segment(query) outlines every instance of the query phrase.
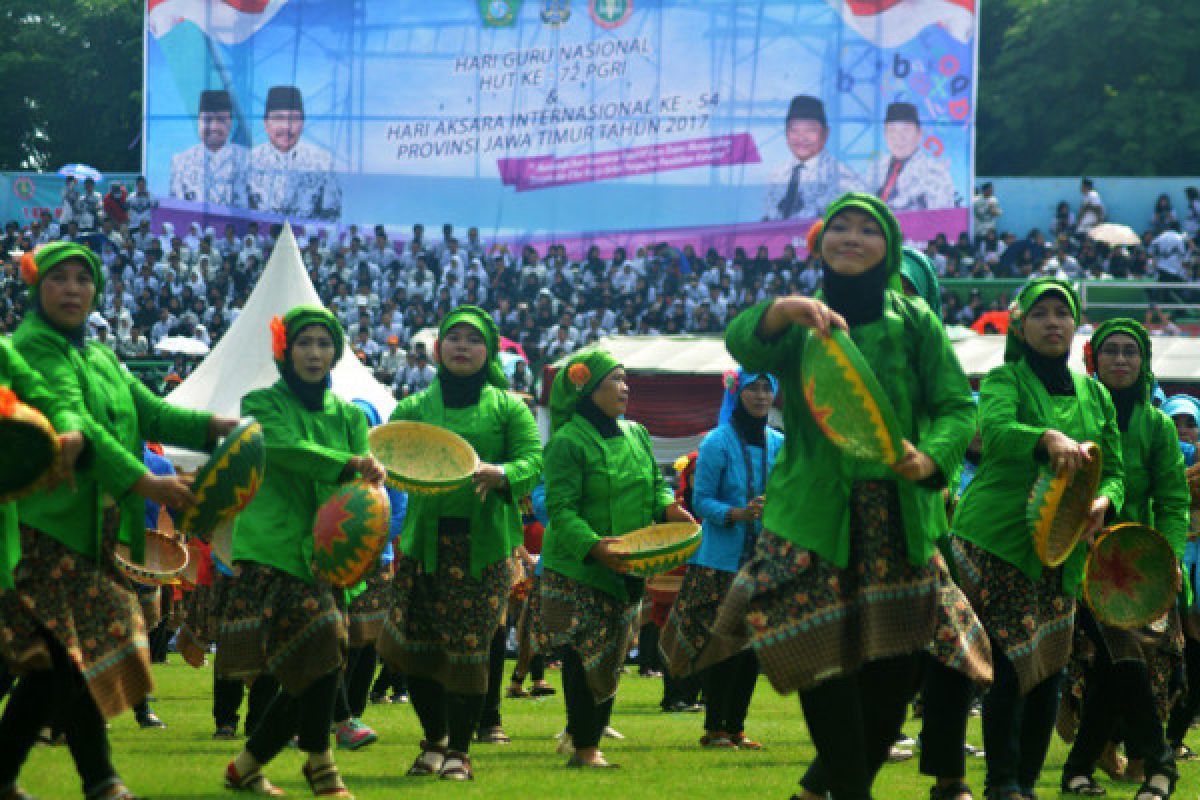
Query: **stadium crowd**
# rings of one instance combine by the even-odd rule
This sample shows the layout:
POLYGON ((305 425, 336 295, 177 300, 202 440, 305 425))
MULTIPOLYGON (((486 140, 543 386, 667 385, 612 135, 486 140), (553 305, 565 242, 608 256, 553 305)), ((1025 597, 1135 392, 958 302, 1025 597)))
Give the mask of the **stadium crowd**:
MULTIPOLYGON (((789 245, 776 254, 761 246, 752 255, 739 246, 730 254, 662 244, 632 252, 619 248, 606 258, 593 246, 582 259, 571 259, 563 245, 525 246, 518 252, 485 241, 474 226, 461 235, 448 223, 433 237, 418 223, 404 239, 392 238, 381 224, 370 230, 351 225, 338 235, 299 236, 303 262, 322 300, 342 321, 355 354, 401 397, 426 387, 436 374, 425 346, 412 338, 461 303, 477 304, 492 313, 505 337, 521 347, 529 363, 518 366, 512 382, 517 390, 531 390, 536 369, 609 334, 720 333, 739 310, 770 296, 814 293, 820 286, 821 268, 789 245)), ((28 224, 6 223, 0 261, 0 333, 14 331, 29 302, 19 277, 19 254, 55 239, 83 240, 101 253, 110 276, 101 306, 88 323, 92 337, 108 342, 123 359, 152 358, 164 337, 181 336, 212 346, 225 334, 248 298, 272 251, 279 229, 263 230, 258 223, 178 230, 169 222, 153 227, 150 215, 158 204, 140 177, 131 191, 115 182, 104 196, 89 182, 66 181, 61 207, 28 224)), ((1075 279, 1139 279, 1170 283, 1196 279, 1195 241, 1200 223, 1200 192, 1189 187, 1180 211, 1162 194, 1142 228, 1141 245, 1109 248, 1086 234, 1106 218, 1103 200, 1086 178, 1077 205, 1060 201, 1046 228, 1020 234, 1003 229, 1003 206, 988 183, 979 188, 972 202, 976 236, 938 236, 923 247, 942 278, 994 279, 1054 275, 1075 279)), ((977 290, 964 295, 945 289, 942 315, 948 324, 971 325, 984 313, 1007 305, 1004 293, 987 302, 977 290)), ((1147 311, 1148 328, 1171 333, 1180 330, 1164 311, 1147 311)), ((173 377, 184 378, 192 362, 177 357, 173 377)))

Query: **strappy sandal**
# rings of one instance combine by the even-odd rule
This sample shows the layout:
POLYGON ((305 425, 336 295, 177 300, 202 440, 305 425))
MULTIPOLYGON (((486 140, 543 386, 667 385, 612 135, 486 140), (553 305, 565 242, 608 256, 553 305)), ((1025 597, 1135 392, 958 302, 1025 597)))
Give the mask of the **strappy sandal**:
POLYGON ((518 684, 513 684, 506 689, 505 697, 512 699, 520 699, 530 697, 530 692, 522 686, 518 684))
POLYGON ((1175 748, 1175 757, 1177 761, 1193 761, 1200 757, 1192 748, 1185 744, 1181 744, 1175 748))
POLYGON ((1168 776, 1160 775, 1148 777, 1141 785, 1134 796, 1134 800, 1169 800, 1175 788, 1175 781, 1168 776), (1168 785, 1165 790, 1151 783, 1152 777, 1166 778, 1168 785))
POLYGON ((88 795, 88 800, 137 800, 136 796, 122 782, 118 781, 109 786, 98 794, 92 795, 88 795))
POLYGON ((553 687, 547 684, 534 684, 529 691, 530 696, 537 698, 541 697, 552 696, 556 694, 557 690, 553 687))
POLYGON ((486 744, 510 744, 512 740, 500 725, 496 725, 477 732, 476 741, 486 744))
POLYGON ((422 739, 420 743, 421 752, 407 772, 406 776, 417 777, 425 777, 439 774, 447 755, 447 750, 445 746, 434 744, 422 739))
POLYGON ((255 769, 244 775, 239 774, 236 768, 235 763, 231 761, 226 768, 224 780, 225 788, 235 791, 242 791, 272 797, 281 797, 287 795, 284 791, 270 783, 262 773, 260 769, 255 769))
POLYGON ((763 750, 764 746, 759 742, 749 739, 744 732, 740 732, 730 737, 734 745, 740 750, 745 750, 756 751, 763 750))
POLYGON ((728 734, 720 731, 715 731, 711 732, 707 732, 700 738, 699 743, 702 748, 709 749, 736 749, 736 746, 728 734))
POLYGON ((1 796, 0 794, 0 800, 37 800, 34 796, 17 787, 13 787, 1 796))
POLYGON ((598 755, 597 759, 593 761, 587 762, 582 761, 577 754, 571 756, 567 763, 567 767, 571 768, 588 769, 617 769, 621 766, 616 763, 608 762, 603 755, 598 755))
POLYGON ((970 788, 965 782, 959 781, 959 782, 940 787, 936 785, 930 788, 929 796, 930 800, 958 800, 962 795, 966 795, 974 800, 974 796, 970 788))
POLYGON ((354 796, 347 788, 342 780, 337 765, 331 761, 320 766, 312 767, 308 764, 303 765, 302 773, 315 797, 337 798, 339 800, 354 800, 354 796))
POLYGON ((1061 784, 1061 792, 1066 795, 1070 795, 1090 797, 1101 797, 1107 794, 1106 789, 1102 786, 1090 775, 1074 775, 1069 777, 1065 776, 1061 784))
POLYGON ((470 781, 474 779, 470 758, 466 753, 455 751, 447 751, 445 759, 441 769, 438 774, 440 779, 456 781, 470 781))

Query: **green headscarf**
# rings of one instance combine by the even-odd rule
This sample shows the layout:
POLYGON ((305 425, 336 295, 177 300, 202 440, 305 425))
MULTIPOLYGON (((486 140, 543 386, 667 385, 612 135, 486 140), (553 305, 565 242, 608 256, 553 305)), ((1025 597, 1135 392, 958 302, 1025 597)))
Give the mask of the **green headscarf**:
POLYGON ((29 285, 29 299, 34 300, 41 282, 48 273, 55 267, 71 258, 79 258, 90 268, 96 290, 93 302, 93 308, 97 307, 103 295, 105 286, 105 278, 101 259, 92 249, 80 243, 67 241, 54 241, 38 248, 31 254, 27 253, 23 256, 21 265, 22 277, 29 285), (30 275, 30 265, 36 268, 30 275))
POLYGON ((1117 333, 1126 334, 1135 340, 1141 353, 1141 367, 1137 381, 1143 390, 1143 398, 1149 401, 1155 381, 1152 371, 1152 347, 1149 335, 1145 327, 1135 319, 1123 317, 1106 320, 1097 327, 1088 344, 1086 355, 1088 372, 1094 374, 1096 370, 1096 360, 1103 342, 1112 335, 1117 333))
POLYGON ((890 208, 882 201, 873 195, 861 192, 848 192, 829 205, 825 214, 821 232, 816 244, 819 253, 822 240, 833 218, 843 211, 850 209, 856 210, 871 216, 881 226, 887 245, 887 249, 885 257, 886 269, 890 277, 888 287, 898 291, 901 290, 899 276, 902 260, 903 236, 899 223, 890 208))
POLYGON ((484 339, 487 347, 486 382, 500 389, 507 389, 509 384, 499 358, 499 329, 492 317, 485 310, 473 305, 463 305, 456 308, 447 315, 439 327, 438 370, 440 375, 445 366, 441 362, 441 352, 440 343, 451 329, 458 324, 467 324, 477 330, 484 339))
POLYGON ((1057 278, 1041 277, 1031 281, 1022 289, 1010 310, 1011 319, 1006 338, 1004 357, 1005 362, 1019 361, 1024 354, 1023 343, 1019 336, 1021 328, 1021 321, 1031 308, 1047 293, 1056 293, 1064 299, 1071 310, 1076 326, 1080 320, 1080 306, 1078 297, 1070 284, 1057 278))
POLYGON ((273 337, 272 349, 277 366, 282 370, 287 358, 287 353, 299 332, 310 325, 320 325, 326 328, 332 337, 335 349, 334 364, 340 360, 344 350, 344 334, 340 323, 334 314, 322 307, 307 305, 301 305, 293 308, 286 313, 280 322, 278 317, 272 319, 271 326, 273 337))
POLYGON ((602 380, 614 369, 620 365, 614 357, 605 350, 598 348, 586 348, 573 355, 555 377, 550 391, 549 402, 551 414, 551 432, 555 431, 569 421, 581 399, 591 394, 602 380))
POLYGON ((940 320, 942 313, 942 303, 940 295, 940 285, 935 268, 926 255, 915 248, 910 246, 903 246, 902 251, 902 261, 900 269, 901 276, 912 284, 917 293, 929 306, 940 320))

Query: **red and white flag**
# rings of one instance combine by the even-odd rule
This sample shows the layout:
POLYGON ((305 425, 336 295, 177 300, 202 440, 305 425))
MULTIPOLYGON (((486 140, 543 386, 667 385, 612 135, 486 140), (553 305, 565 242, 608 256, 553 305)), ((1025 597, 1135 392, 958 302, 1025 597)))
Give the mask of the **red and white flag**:
POLYGON ((965 43, 975 35, 976 0, 827 0, 831 6, 840 12, 846 23, 879 48, 890 49, 908 42, 929 26, 940 25, 955 38, 965 43))
POLYGON ((181 22, 191 22, 201 29, 209 38, 227 45, 240 44, 269 22, 288 0, 147 0, 147 23, 150 33, 157 38, 162 37, 181 22))

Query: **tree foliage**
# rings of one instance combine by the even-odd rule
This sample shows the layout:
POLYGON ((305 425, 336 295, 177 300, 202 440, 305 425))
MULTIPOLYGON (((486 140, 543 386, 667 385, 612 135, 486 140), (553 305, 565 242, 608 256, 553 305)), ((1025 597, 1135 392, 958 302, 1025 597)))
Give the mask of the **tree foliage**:
POLYGON ((0 136, 0 169, 55 169, 65 163, 79 161, 110 171, 134 171, 140 167, 140 147, 135 143, 140 132, 142 65, 142 3, 131 0, 5 0, 0 10, 0 96, 0 105, 6 112, 5 136, 0 136))
MULTIPOLYGON (((1182 175, 1195 173, 1200 163, 1200 55, 1195 32, 1200 29, 1200 3, 1171 0, 979 0, 981 19, 978 113, 977 171, 989 175, 1182 175)), ((82 161, 110 171, 138 170, 141 150, 136 144, 141 122, 142 3, 134 0, 4 0, 0 14, 0 106, 6 110, 5 136, 0 136, 0 169, 53 169, 65 162, 82 161)))

